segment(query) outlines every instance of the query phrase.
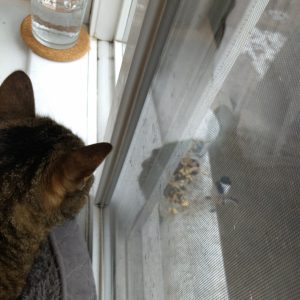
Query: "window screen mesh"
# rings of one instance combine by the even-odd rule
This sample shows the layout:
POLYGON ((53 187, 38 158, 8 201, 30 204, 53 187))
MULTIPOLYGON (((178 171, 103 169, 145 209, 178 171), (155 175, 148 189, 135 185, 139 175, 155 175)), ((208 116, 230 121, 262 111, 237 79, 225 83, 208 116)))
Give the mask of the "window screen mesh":
POLYGON ((113 196, 114 244, 115 299, 233 299, 248 299, 285 300, 300 299, 300 138, 300 2, 288 0, 252 1, 196 1, 182 1, 165 47, 157 72, 153 81, 116 189, 113 196))

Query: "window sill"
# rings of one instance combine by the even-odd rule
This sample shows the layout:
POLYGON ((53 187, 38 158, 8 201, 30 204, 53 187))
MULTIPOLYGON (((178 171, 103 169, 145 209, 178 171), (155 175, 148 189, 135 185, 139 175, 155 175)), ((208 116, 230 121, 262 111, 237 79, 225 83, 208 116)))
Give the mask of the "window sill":
POLYGON ((96 107, 97 103, 96 98, 96 89, 97 67, 95 67, 97 60, 97 44, 95 40, 91 40, 91 48, 90 52, 80 59, 72 62, 62 63, 55 62, 44 59, 38 56, 26 47, 21 38, 19 31, 20 25, 24 17, 30 13, 30 2, 22 0, 3 0, 0 4, 0 24, 1 28, 0 32, 1 48, 0 52, 1 62, 0 80, 1 82, 11 73, 16 70, 24 70, 30 77, 34 87, 36 110, 39 115, 45 116, 49 116, 71 129, 74 133, 79 135, 86 143, 91 143, 96 142, 96 107))

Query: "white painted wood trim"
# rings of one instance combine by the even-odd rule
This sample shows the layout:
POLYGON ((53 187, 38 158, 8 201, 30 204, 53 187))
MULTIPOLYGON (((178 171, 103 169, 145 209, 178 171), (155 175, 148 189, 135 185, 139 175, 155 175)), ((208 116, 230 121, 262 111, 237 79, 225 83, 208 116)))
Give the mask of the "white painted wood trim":
POLYGON ((92 266, 97 296, 97 300, 101 300, 101 293, 100 288, 101 284, 100 267, 101 263, 100 262, 102 256, 101 253, 101 240, 102 242, 101 231, 102 225, 100 224, 101 220, 101 212, 99 208, 95 206, 94 206, 92 210, 91 209, 92 228, 92 232, 91 236, 92 242, 92 266))
POLYGON ((90 50, 88 58, 88 67, 87 90, 87 143, 92 144, 97 142, 97 121, 98 117, 97 113, 98 107, 98 97, 97 90, 98 92, 97 83, 98 72, 97 59, 97 39, 91 38, 90 46, 90 50))
MULTIPOLYGON (((92 250, 92 265, 94 274, 98 300, 103 299, 109 299, 111 281, 107 274, 112 269, 106 265, 111 262, 110 253, 110 245, 109 232, 107 212, 95 205, 95 199, 97 187, 96 185, 92 189, 91 214, 91 231, 90 242, 92 250)), ((114 65, 113 48, 112 43, 98 40, 96 48, 97 48, 97 63, 93 66, 97 68, 98 74, 96 83, 97 85, 97 107, 95 111, 97 114, 96 124, 97 132, 97 141, 100 142, 104 140, 104 136, 113 99, 114 81, 114 65)), ((97 171, 95 175, 95 183, 99 183, 102 172, 103 164, 97 171)))
POLYGON ((108 117, 111 109, 113 99, 114 83, 114 62, 113 47, 112 43, 104 41, 98 41, 98 110, 97 117, 98 121, 97 125, 98 129, 98 141, 104 141, 105 132, 108 121, 108 117))
POLYGON ((114 296, 113 283, 113 273, 112 258, 113 254, 111 245, 113 236, 111 230, 111 217, 110 206, 105 208, 101 209, 101 217, 103 221, 101 223, 102 227, 101 244, 102 247, 101 252, 101 264, 100 262, 101 270, 101 300, 112 300, 114 296))
POLYGON ((121 42, 128 42, 126 36, 124 41, 124 37, 127 25, 132 23, 133 18, 137 1, 138 0, 123 0, 123 4, 121 9, 117 27, 116 30, 115 36, 115 40, 121 42))
POLYGON ((101 40, 106 41, 112 41, 114 40, 119 18, 120 12, 122 5, 122 0, 94 0, 91 16, 90 29, 90 34, 96 37, 101 40))
POLYGON ((123 60, 124 55, 126 47, 126 44, 122 42, 115 41, 114 44, 114 70, 115 74, 114 79, 114 84, 117 85, 117 83, 123 60))
POLYGON ((92 265, 96 288, 97 296, 97 300, 109 300, 113 299, 113 287, 112 268, 111 264, 112 262, 111 241, 110 214, 110 209, 109 207, 101 209, 94 205, 94 209, 92 211, 92 217, 93 229, 92 238, 93 242, 92 249, 92 265))

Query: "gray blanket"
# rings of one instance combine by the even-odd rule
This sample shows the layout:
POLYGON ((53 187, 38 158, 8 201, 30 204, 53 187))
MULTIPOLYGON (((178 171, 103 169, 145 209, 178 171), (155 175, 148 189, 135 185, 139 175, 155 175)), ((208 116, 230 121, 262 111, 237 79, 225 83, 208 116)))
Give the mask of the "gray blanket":
POLYGON ((49 238, 42 246, 40 255, 35 262, 33 267, 27 279, 27 284, 19 300, 96 300, 96 295, 94 282, 90 260, 85 242, 79 231, 79 227, 74 219, 54 229, 49 238))

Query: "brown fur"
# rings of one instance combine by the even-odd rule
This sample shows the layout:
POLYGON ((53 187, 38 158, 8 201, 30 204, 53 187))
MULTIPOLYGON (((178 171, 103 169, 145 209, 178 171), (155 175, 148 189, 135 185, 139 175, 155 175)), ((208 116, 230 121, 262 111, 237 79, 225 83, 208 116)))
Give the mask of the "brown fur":
POLYGON ((0 300, 15 300, 20 294, 26 282, 26 278, 39 251, 41 243, 45 240, 51 229, 57 224, 76 215, 86 202, 92 182, 92 173, 111 150, 111 144, 101 143, 88 146, 84 146, 82 141, 69 130, 50 119, 35 116, 33 92, 30 80, 25 73, 18 71, 8 77, 0 87, 0 300))

